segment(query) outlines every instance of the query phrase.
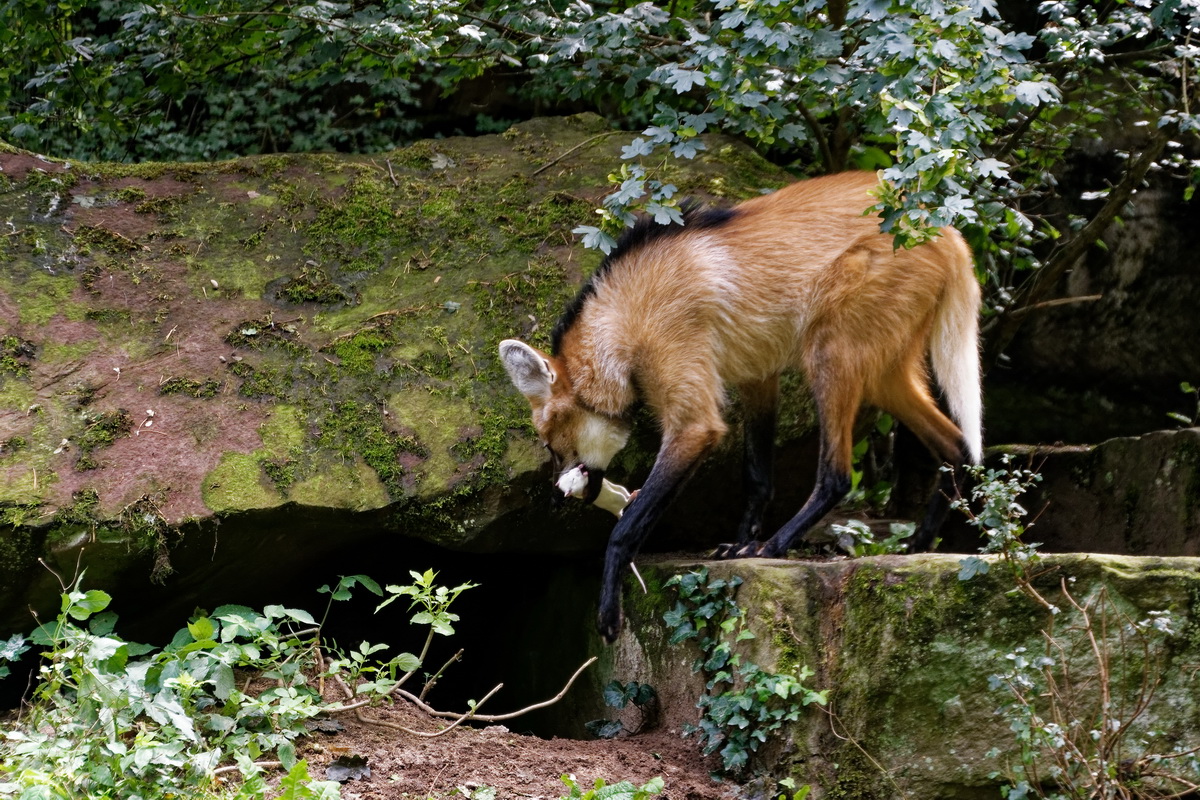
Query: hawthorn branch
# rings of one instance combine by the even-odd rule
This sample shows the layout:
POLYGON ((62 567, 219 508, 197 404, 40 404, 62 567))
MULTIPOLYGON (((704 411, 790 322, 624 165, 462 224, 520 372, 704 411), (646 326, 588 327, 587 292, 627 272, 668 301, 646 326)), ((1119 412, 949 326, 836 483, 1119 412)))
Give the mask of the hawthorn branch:
MULTIPOLYGON (((1157 131, 1134 162, 1130 165, 1122 179, 1110 192, 1104 205, 1088 223, 1051 254, 1047 261, 1023 289, 1021 307, 1034 306, 1045 301, 1062 276, 1075 266, 1091 247, 1096 243, 1129 201, 1137 187, 1141 184, 1150 168, 1162 153, 1169 138, 1169 128, 1162 128, 1157 131)), ((984 361, 985 365, 993 363, 1014 339, 1026 315, 1007 312, 999 317, 989 332, 984 361)))

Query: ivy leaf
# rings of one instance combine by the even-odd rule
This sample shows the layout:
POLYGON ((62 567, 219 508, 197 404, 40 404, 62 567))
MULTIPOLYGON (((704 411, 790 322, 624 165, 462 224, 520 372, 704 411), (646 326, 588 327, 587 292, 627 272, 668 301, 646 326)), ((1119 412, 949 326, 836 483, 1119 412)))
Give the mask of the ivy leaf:
POLYGON ((585 728, 594 736, 599 739, 612 739, 619 735, 625 728, 620 721, 614 720, 594 720, 585 723, 585 728))

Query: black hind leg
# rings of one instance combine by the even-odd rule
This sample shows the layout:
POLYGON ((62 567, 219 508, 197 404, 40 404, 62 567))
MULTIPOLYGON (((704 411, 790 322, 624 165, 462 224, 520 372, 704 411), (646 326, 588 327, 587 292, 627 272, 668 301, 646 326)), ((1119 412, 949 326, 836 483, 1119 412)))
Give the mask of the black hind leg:
POLYGON ((778 405, 778 376, 773 376, 764 382, 741 386, 745 417, 743 478, 745 505, 737 536, 737 543, 742 544, 761 539, 764 513, 773 496, 773 457, 778 405))
POLYGON ((966 468, 959 465, 951 469, 945 469, 941 472, 933 493, 928 502, 925 515, 910 542, 908 548, 908 552, 922 552, 930 550, 946 519, 952 503, 960 497, 961 488, 966 477, 966 468))

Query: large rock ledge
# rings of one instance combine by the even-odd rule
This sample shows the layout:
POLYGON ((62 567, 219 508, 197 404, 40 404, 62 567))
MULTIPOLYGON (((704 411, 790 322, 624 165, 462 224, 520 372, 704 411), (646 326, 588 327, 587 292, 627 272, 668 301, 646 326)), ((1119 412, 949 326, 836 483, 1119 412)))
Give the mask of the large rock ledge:
MULTIPOLYGON (((777 743, 760 751, 755 766, 820 788, 814 798, 996 798, 1001 781, 991 775, 1019 754, 1015 733, 996 710, 1009 699, 1005 692, 989 689, 989 677, 1008 667, 1006 655, 1024 646, 1030 657, 1045 654, 1051 616, 1024 596, 1009 591, 1014 585, 995 560, 990 574, 964 582, 957 579, 959 556, 928 555, 819 562, 752 560, 733 562, 658 561, 639 565, 650 593, 631 583, 625 599, 627 624, 596 682, 637 680, 654 685, 663 701, 664 724, 675 728, 698 719, 694 704, 704 685, 690 670, 696 648, 670 645, 662 614, 675 604, 674 590, 662 588, 669 576, 705 566, 711 578, 743 577, 736 597, 756 638, 744 645, 751 660, 771 670, 788 671, 807 665, 816 672, 807 685, 830 690, 829 714, 810 706, 777 743)), ((1152 611, 1170 611, 1174 633, 1148 660, 1132 641, 1126 652, 1135 689, 1144 671, 1159 681, 1151 704, 1133 727, 1123 759, 1140 756, 1136 738, 1148 731, 1160 732, 1153 746, 1179 751, 1200 745, 1200 704, 1194 703, 1200 647, 1200 559, 1067 555, 1047 557, 1048 572, 1034 582, 1040 592, 1063 609, 1054 622, 1055 640, 1064 647, 1051 655, 1070 664, 1081 719, 1098 698, 1097 666, 1077 625, 1080 619, 1059 594, 1059 580, 1070 579, 1071 592, 1080 602, 1095 602, 1102 591, 1109 599, 1106 644, 1113 676, 1120 674, 1118 637, 1123 623, 1145 619, 1152 611)), ((1129 692, 1115 686, 1113 697, 1127 715, 1129 692)), ((581 711, 601 718, 612 711, 598 707, 581 711)))
MULTIPOLYGON (((176 553, 189 536, 197 552, 234 537, 280 538, 288 549, 321 550, 300 534, 315 519, 341 536, 366 528, 389 531, 464 551, 549 551, 595 547, 612 518, 577 512, 546 525, 543 454, 529 431, 527 405, 511 388, 494 354, 498 340, 517 335, 546 346, 553 322, 600 255, 580 251, 570 230, 593 217, 626 139, 593 115, 525 122, 500 135, 428 141, 378 156, 263 156, 216 164, 99 164, 55 161, 0 146, 0 597, 0 628, 27 625, 26 590, 56 582, 36 564, 39 557, 68 577, 82 563, 93 581, 115 581, 131 563, 148 561, 160 576, 186 564, 176 553)), ((735 142, 710 138, 702 156, 667 176, 686 194, 728 203, 786 183, 785 174, 735 142)), ((654 445, 652 432, 632 446, 618 470, 644 469, 654 445)))

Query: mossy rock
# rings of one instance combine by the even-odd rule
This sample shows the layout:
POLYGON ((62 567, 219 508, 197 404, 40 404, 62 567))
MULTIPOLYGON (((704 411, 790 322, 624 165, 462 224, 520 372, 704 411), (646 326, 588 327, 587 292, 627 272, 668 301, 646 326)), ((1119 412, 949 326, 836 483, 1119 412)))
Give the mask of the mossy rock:
MULTIPOLYGON (((210 164, 120 164, 61 162, 10 149, 0 154, 6 184, 0 214, 14 229, 0 239, 0 527, 10 579, 0 589, 0 621, 25 618, 27 576, 41 558, 71 571, 77 562, 79 537, 55 534, 88 492, 87 524, 128 548, 130 564, 150 551, 168 559, 186 537, 216 539, 218 522, 228 534, 242 514, 267 536, 314 509, 337 510, 352 529, 367 519, 394 534, 473 551, 591 549, 612 522, 600 512, 549 515, 549 489, 523 400, 511 387, 494 353, 499 340, 516 335, 545 346, 557 316, 600 258, 576 245, 570 230, 593 217, 629 134, 609 133, 599 116, 581 116, 525 122, 500 135, 430 141, 376 156, 274 155, 210 164), (154 536, 128 525, 130 508, 153 507, 154 536)), ((683 192, 726 204, 787 183, 789 177, 735 142, 712 138, 707 152, 672 175, 683 192)), ((614 473, 619 479, 640 480, 658 447, 653 426, 645 423, 614 473)))
POLYGON ((1063 554, 1046 556, 1033 587, 1058 608, 1054 614, 1019 592, 1002 564, 989 555, 990 573, 964 582, 958 579, 960 555, 890 556, 851 560, 702 562, 646 559, 639 566, 648 592, 631 580, 627 583, 625 631, 593 679, 591 703, 580 701, 580 718, 606 717, 599 690, 609 679, 646 682, 658 689, 665 725, 678 730, 699 720, 695 704, 705 686, 690 667, 699 653, 694 642, 671 646, 663 614, 677 601, 672 590, 663 588, 670 576, 705 567, 711 579, 741 577, 736 597, 756 638, 737 646, 746 658, 771 671, 795 674, 806 665, 816 673, 806 681, 810 688, 830 691, 826 708, 811 707, 752 757, 750 771, 812 784, 819 798, 923 798, 927 800, 999 797, 1009 763, 1019 761, 1020 747, 1009 718, 996 712, 1013 698, 993 676, 1005 673, 1022 652, 1028 660, 1047 654, 1070 668, 1071 686, 1062 689, 1086 725, 1098 699, 1101 671, 1077 611, 1062 592, 1064 585, 1096 622, 1113 698, 1130 730, 1125 758, 1137 758, 1143 735, 1166 752, 1195 746, 1200 724, 1193 665, 1200 655, 1200 559, 1063 554), (1170 635, 1155 638, 1145 653, 1127 626, 1156 618, 1157 612, 1169 612, 1170 635), (1151 700, 1135 721, 1130 713, 1145 676, 1153 686, 1151 700))

